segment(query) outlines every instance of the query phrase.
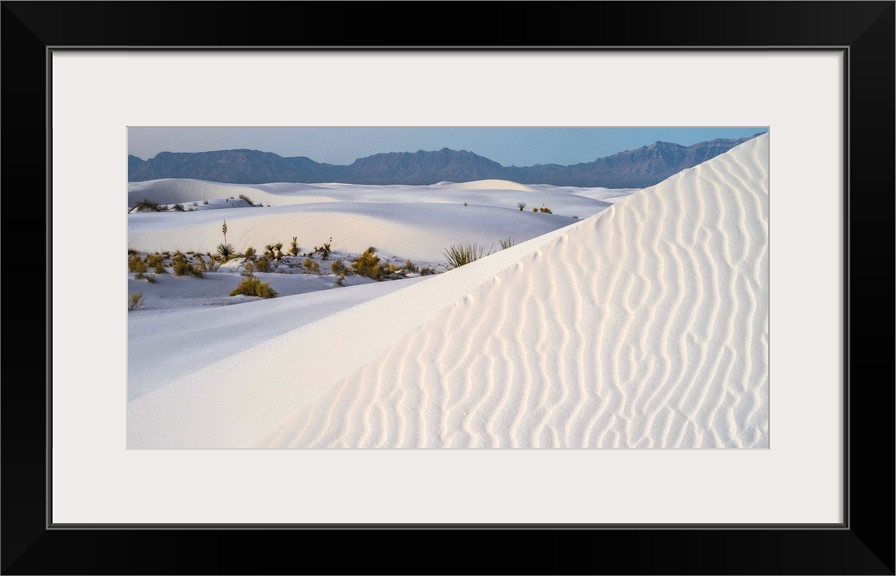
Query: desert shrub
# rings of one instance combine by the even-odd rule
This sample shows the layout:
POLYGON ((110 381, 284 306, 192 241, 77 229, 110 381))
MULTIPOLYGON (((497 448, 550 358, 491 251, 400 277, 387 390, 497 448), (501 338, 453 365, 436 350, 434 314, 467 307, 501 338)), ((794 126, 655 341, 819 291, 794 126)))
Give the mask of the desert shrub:
POLYGON ((223 258, 224 262, 226 262, 235 257, 236 253, 235 249, 232 245, 228 243, 229 244, 219 244, 217 247, 217 254, 223 258))
POLYGON ((319 271, 319 264, 307 258, 302 262, 308 272, 315 273, 319 271))
POLYGON ((579 216, 575 215, 571 217, 574 219, 578 219, 578 217, 579 216))
POLYGON ((244 255, 242 256, 248 260, 255 261, 253 260, 257 257, 256 251, 253 246, 249 246, 245 251, 244 255))
POLYGON ((404 265, 404 270, 407 272, 418 272, 418 268, 409 258, 404 265))
POLYGON ((254 264, 251 260, 247 260, 244 265, 243 271, 240 273, 244 276, 249 277, 254 277, 254 272, 255 268, 254 264))
POLYGON ((334 286, 338 286, 342 287, 346 286, 345 275, 343 274, 339 274, 336 279, 334 283, 334 286))
POLYGON ((445 256, 448 261, 446 268, 449 270, 468 264, 478 259, 483 256, 484 249, 475 244, 468 244, 452 245, 444 251, 445 256))
POLYGON ((146 265, 152 268, 156 274, 162 274, 166 272, 164 265, 162 256, 158 254, 152 255, 148 255, 146 259, 146 265))
POLYGON ((249 204, 249 206, 255 206, 254 202, 248 197, 247 196, 243 194, 239 194, 239 198, 243 200, 249 204))
POLYGON ((209 260, 207 266, 209 272, 217 272, 221 266, 222 262, 217 255, 210 255, 209 260))
POLYGON ((517 206, 521 212, 522 212, 527 205, 525 202, 519 202, 518 201, 517 206))
POLYGON ((135 273, 142 278, 142 274, 147 271, 147 265, 139 255, 133 255, 128 260, 128 270, 135 273))
POLYGON ((506 238, 508 239, 503 239, 499 240, 500 245, 502 250, 504 250, 515 245, 515 240, 511 237, 506 238))
POLYGON ((552 210, 551 209, 544 206, 538 209, 539 212, 544 213, 552 214, 552 210))
POLYGON ((267 257, 262 257, 257 260, 254 267, 256 272, 271 272, 271 267, 270 262, 267 257))
POLYGON ((198 262, 195 267, 196 271, 197 270, 204 275, 204 273, 208 271, 208 268, 204 259, 200 256, 198 256, 198 262))
POLYGON ((283 243, 279 242, 274 244, 273 245, 273 251, 274 256, 277 261, 281 260, 283 255, 282 249, 283 243))
POLYGON ((263 282, 252 276, 248 276, 243 279, 237 287, 230 294, 230 296, 243 295, 260 297, 261 298, 272 298, 277 296, 278 294, 267 282, 263 282))
POLYGON ((178 252, 174 255, 172 262, 172 266, 175 276, 183 276, 189 274, 200 278, 204 277, 203 271, 198 270, 182 253, 178 252))
POLYGON ((136 292, 129 295, 128 304, 128 310, 134 310, 139 308, 143 306, 143 294, 140 292, 136 292))
POLYGON ((297 237, 292 237, 292 240, 290 244, 290 248, 289 253, 293 256, 297 256, 299 253, 299 246, 297 242, 297 237))
POLYGON ((194 207, 198 205, 198 202, 194 201, 193 203, 192 201, 192 206, 194 206, 194 207))
POLYGON ((185 210, 182 204, 178 203, 177 203, 173 206, 173 210, 176 211, 180 212, 184 212, 185 210))
POLYGON ((538 208, 533 208, 532 211, 533 213, 537 213, 538 212, 538 208))
POLYGON ((353 270, 360 275, 377 280, 381 280, 383 275, 383 269, 380 263, 380 259, 375 254, 375 248, 369 247, 363 254, 353 261, 351 265, 353 270))
POLYGON ((143 276, 143 278, 149 283, 154 283, 155 281, 156 274, 154 273, 150 273, 143 276))
POLYGON ((335 260, 331 265, 331 269, 333 273, 338 274, 345 274, 349 269, 345 266, 341 260, 335 260))
POLYGON ((425 267, 420 270, 421 276, 423 276, 432 275, 436 273, 435 269, 432 268, 428 266, 425 267))
POLYGON ((209 205, 209 201, 207 199, 203 201, 203 205, 209 205))
POLYGON ((128 248, 128 256, 132 256, 140 254, 139 253, 136 249, 132 248, 128 248))
POLYGON ((144 199, 136 203, 132 211, 141 212, 148 211, 159 212, 163 210, 162 206, 158 203, 145 198, 144 199))

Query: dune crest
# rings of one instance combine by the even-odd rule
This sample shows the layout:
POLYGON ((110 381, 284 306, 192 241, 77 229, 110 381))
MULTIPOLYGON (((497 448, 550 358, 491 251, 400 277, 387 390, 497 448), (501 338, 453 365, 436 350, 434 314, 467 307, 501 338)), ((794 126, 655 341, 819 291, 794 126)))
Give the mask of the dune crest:
POLYGON ((764 135, 633 195, 596 216, 583 221, 474 290, 309 403, 255 444, 273 447, 447 447, 676 448, 768 446, 768 135, 764 135))

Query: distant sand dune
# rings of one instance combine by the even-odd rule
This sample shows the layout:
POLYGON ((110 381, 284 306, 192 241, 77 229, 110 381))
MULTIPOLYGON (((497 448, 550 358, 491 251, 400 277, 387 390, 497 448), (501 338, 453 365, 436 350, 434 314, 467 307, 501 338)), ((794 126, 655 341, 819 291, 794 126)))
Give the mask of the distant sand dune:
POLYGON ((768 139, 767 134, 640 192, 574 227, 496 276, 396 342, 386 353, 365 365, 298 410, 257 444, 275 447, 500 447, 627 448, 768 447, 768 139))
POLYGON ((462 183, 442 182, 435 186, 442 186, 454 189, 480 189, 487 190, 491 189, 512 190, 530 192, 538 192, 538 190, 530 186, 511 181, 498 179, 486 179, 462 183))

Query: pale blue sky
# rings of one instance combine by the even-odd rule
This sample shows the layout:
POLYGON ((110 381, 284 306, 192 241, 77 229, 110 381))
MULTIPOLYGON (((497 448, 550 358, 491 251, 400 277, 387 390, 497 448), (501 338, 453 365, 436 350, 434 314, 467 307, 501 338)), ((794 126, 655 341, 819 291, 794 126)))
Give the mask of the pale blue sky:
POLYGON ((146 160, 161 152, 190 152, 245 148, 275 153, 283 157, 304 156, 321 163, 348 164, 358 158, 382 152, 410 152, 446 148, 471 151, 506 166, 527 166, 552 163, 566 165, 592 161, 598 158, 662 141, 685 145, 718 138, 737 138, 767 131, 767 127, 628 128, 341 128, 185 127, 130 127, 128 131, 128 153, 146 160))

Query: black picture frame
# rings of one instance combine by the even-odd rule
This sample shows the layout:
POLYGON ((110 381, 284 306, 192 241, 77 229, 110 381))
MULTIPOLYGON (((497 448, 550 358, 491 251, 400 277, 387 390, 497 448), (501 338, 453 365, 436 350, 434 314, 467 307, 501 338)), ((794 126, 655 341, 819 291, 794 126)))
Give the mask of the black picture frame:
MULTIPOLYGON (((894 396, 892 356, 878 349, 892 350, 894 191, 894 1, 880 2, 593 2, 512 3, 114 2, 2 2, 2 188, 7 210, 2 211, 5 230, 49 239, 49 54, 54 48, 113 49, 259 49, 281 47, 428 49, 481 48, 727 50, 797 49, 846 52, 844 150, 846 209, 844 356, 846 458, 843 482, 846 522, 835 526, 641 526, 594 527, 460 525, 319 527, 300 529, 235 526, 119 526, 58 528, 49 524, 47 395, 50 373, 52 276, 46 266, 46 307, 36 305, 38 287, 6 283, 8 303, 28 302, 27 323, 8 313, 3 329, 2 452, 0 571, 5 574, 59 574, 490 573, 735 574, 894 574, 894 396), (38 322, 45 328, 44 349, 29 334, 38 322), (47 366, 43 379, 29 374, 39 366, 47 366), (457 45, 457 31, 463 29, 466 46, 457 45), (402 16, 410 14, 416 25, 407 27, 402 16), (15 210, 23 199, 29 210, 15 210)), ((5 244, 18 250, 36 251, 29 245, 5 244)))

